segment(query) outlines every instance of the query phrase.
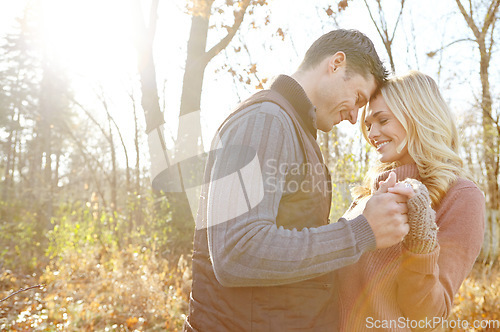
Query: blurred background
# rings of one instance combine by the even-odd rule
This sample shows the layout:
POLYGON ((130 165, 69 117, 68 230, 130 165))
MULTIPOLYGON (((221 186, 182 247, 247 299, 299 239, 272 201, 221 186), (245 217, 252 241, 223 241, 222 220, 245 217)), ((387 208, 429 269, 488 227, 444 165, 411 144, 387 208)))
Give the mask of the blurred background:
MULTIPOLYGON (((461 155, 486 197, 486 232, 482 252, 469 278, 461 285, 450 320, 500 320, 500 270, 498 266, 500 230, 500 27, 499 0, 347 0, 341 1, 253 0, 0 0, 0 330, 23 331, 179 331, 187 312, 191 278, 190 261, 194 224, 185 193, 162 193, 151 187, 151 161, 147 131, 160 125, 164 130, 166 146, 171 150, 194 149, 203 157, 217 128, 236 104, 260 89, 266 88, 277 74, 293 74, 310 44, 322 34, 338 27, 359 29, 371 38, 388 69, 398 75, 414 68, 434 77, 457 119, 462 139, 461 155), (8 297, 20 289, 35 287, 8 297), (189 114, 189 122, 178 120, 189 114)), ((338 219, 351 203, 350 188, 359 183, 376 157, 359 133, 359 125, 341 124, 329 133, 320 133, 318 140, 334 181, 332 220, 338 219)))

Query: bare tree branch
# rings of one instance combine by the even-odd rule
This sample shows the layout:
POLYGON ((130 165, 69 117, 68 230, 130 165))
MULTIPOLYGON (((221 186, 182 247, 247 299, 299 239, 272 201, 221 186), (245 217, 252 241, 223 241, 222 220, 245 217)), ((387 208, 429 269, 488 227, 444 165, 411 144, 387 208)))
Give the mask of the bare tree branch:
MULTIPOLYGON (((124 153, 126 160, 126 164, 127 170, 128 172, 129 164, 128 151, 127 151, 125 142, 124 141, 121 131, 114 118, 111 114, 108 107, 106 100, 105 102, 104 96, 101 96, 101 101, 106 112, 108 118, 115 128, 117 132, 124 151, 124 153)), ((111 135, 108 134, 109 137, 107 137, 110 144, 113 144, 111 135)))
POLYGON ((427 55, 429 57, 433 57, 437 53, 455 44, 460 42, 467 41, 475 42, 476 41, 469 38, 465 38, 463 39, 459 39, 449 43, 448 44, 443 46, 436 50, 428 52, 427 55))
POLYGON ((105 170, 101 162, 96 158, 95 154, 89 152, 79 138, 77 138, 73 131, 64 120, 61 127, 74 141, 81 152, 81 155, 88 166, 91 170, 92 177, 96 185, 98 191, 103 201, 103 205, 105 206, 107 205, 103 191, 101 190, 101 186, 100 182, 96 177, 97 172, 93 172, 94 168, 90 162, 89 163, 89 158, 94 161, 97 166, 101 171, 101 172, 108 181, 111 182, 111 179, 109 175, 105 170))
POLYGON ((457 6, 458 6, 461 13, 465 19, 468 25, 471 29, 476 39, 479 39, 481 34, 479 30, 472 17, 472 5, 470 0, 469 1, 470 7, 470 11, 471 13, 469 17, 469 15, 463 6, 460 0, 456 0, 457 6))
POLYGON ((366 0, 364 0, 365 5, 369 13, 369 15, 371 19, 374 24, 379 35, 382 39, 383 41, 384 39, 383 34, 381 32, 376 21, 366 0))
POLYGON ((204 63, 208 63, 210 60, 224 49, 225 49, 232 39, 238 30, 243 20, 246 11, 250 3, 250 0, 242 0, 242 3, 238 12, 235 12, 235 18, 234 22, 232 26, 227 28, 228 32, 226 36, 219 41, 218 43, 205 53, 205 55, 203 58, 204 63))
POLYGON ((0 300, 0 303, 7 300, 12 297, 19 293, 32 289, 37 288, 42 288, 46 285, 40 284, 38 285, 37 285, 29 287, 22 289, 19 290, 13 293, 7 297, 3 299, 0 300))
POLYGON ((375 20, 371 9, 368 4, 367 0, 364 0, 365 6, 367 9, 370 17, 383 43, 389 57, 392 72, 395 73, 395 65, 391 47, 394 39, 398 24, 402 16, 402 13, 404 8, 405 0, 401 0, 401 7, 393 30, 392 35, 389 35, 388 26, 384 13, 382 6, 381 1, 377 1, 378 5, 379 23, 375 20))
POLYGON ((401 0, 401 6, 400 11, 397 18, 392 34, 391 43, 394 38, 398 24, 402 16, 403 11, 404 7, 405 0, 401 0))
POLYGON ((492 23, 496 20, 496 13, 500 4, 500 0, 496 0, 491 2, 487 12, 483 26, 483 33, 486 34, 486 32, 489 28, 492 23))
POLYGON ((105 137, 108 142, 111 143, 105 129, 103 128, 97 119, 95 119, 93 115, 81 104, 73 98, 70 100, 83 111, 94 124, 98 127, 101 132, 105 137))

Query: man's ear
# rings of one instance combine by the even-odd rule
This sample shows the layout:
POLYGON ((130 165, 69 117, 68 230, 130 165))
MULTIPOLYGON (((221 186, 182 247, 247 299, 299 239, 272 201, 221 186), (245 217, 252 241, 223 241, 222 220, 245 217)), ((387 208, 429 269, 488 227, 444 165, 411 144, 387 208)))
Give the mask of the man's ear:
POLYGON ((334 72, 339 68, 346 65, 346 56, 344 52, 340 51, 339 51, 330 57, 328 64, 329 71, 334 72))

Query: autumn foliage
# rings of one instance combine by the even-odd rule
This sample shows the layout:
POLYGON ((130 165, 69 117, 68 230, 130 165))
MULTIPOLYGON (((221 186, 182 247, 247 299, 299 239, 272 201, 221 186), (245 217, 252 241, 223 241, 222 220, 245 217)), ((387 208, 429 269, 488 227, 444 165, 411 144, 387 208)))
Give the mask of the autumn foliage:
MULTIPOLYGON (((107 329, 119 331, 146 331, 157 330, 180 331, 188 308, 188 298, 190 287, 190 262, 187 255, 170 250, 171 245, 179 248, 178 243, 170 245, 166 240, 171 236, 180 237, 175 227, 168 223, 172 221, 153 217, 147 225, 134 229, 134 234, 119 235, 118 229, 124 227, 127 220, 117 222, 115 217, 104 212, 94 213, 93 207, 64 209, 66 214, 53 219, 53 229, 46 234, 45 239, 32 254, 39 255, 25 260, 21 254, 18 260, 10 260, 3 254, 5 264, 0 276, 0 300, 20 289, 39 284, 44 286, 22 292, 0 303, 0 330, 18 331, 103 331, 107 329), (160 233, 164 240, 157 240, 160 233)), ((31 242, 22 232, 7 235, 16 243, 31 242)), ((34 240, 39 235, 30 233, 34 240)), ((193 234, 185 234, 188 239, 193 234)))
MULTIPOLYGON (((148 211, 151 217, 149 223, 135 229, 131 235, 119 232, 130 220, 120 219, 118 215, 110 215, 104 211, 96 212, 93 206, 63 208, 56 218, 52 219, 53 228, 41 238, 26 225, 9 234, 2 233, 2 237, 12 239, 7 248, 14 251, 22 249, 17 259, 12 259, 4 250, 2 258, 3 268, 0 277, 0 300, 21 289, 40 284, 44 286, 21 292, 0 303, 0 330, 17 331, 180 331, 187 311, 191 279, 189 249, 172 251, 173 247, 179 249, 179 242, 171 242, 173 237, 190 239, 192 234, 186 230, 181 233, 168 217, 160 219, 162 208, 157 206, 156 212, 148 211), (41 240, 35 244, 33 239, 41 240)), ((450 318, 470 321, 479 320, 500 320, 500 269, 497 264, 487 265, 478 262, 455 298, 455 305, 450 318)), ((1 230, 6 230, 4 221, 1 230)), ((7 212, 4 205, 2 212, 7 212)))

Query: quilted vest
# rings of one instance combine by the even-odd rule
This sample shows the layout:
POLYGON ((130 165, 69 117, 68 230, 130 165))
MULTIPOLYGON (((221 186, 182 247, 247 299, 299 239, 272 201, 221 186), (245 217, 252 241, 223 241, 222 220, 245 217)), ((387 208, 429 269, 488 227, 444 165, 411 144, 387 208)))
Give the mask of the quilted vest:
MULTIPOLYGON (((338 320, 334 314, 338 296, 334 286, 334 273, 328 273, 315 278, 295 283, 277 286, 249 287, 223 287, 216 279, 209 255, 206 227, 195 231, 193 259, 193 280, 189 314, 184 327, 185 331, 226 331, 230 332, 251 331, 265 332, 278 331, 336 331, 338 320)), ((263 90, 242 103, 228 118, 225 123, 230 120, 233 115, 254 104, 269 101, 279 105, 292 120, 304 157, 303 183, 301 189, 284 195, 280 201, 276 223, 277 227, 300 230, 306 227, 319 227, 328 223, 331 200, 331 179, 322 157, 319 147, 313 135, 302 127, 300 116, 286 98, 272 90, 263 90)), ((201 196, 198 218, 206 218, 206 204, 207 190, 206 185, 201 196)), ((208 172, 211 166, 209 161, 207 165, 208 172)), ((207 220, 196 220, 205 224, 207 220)), ((224 131, 224 123, 219 130, 224 131)))

